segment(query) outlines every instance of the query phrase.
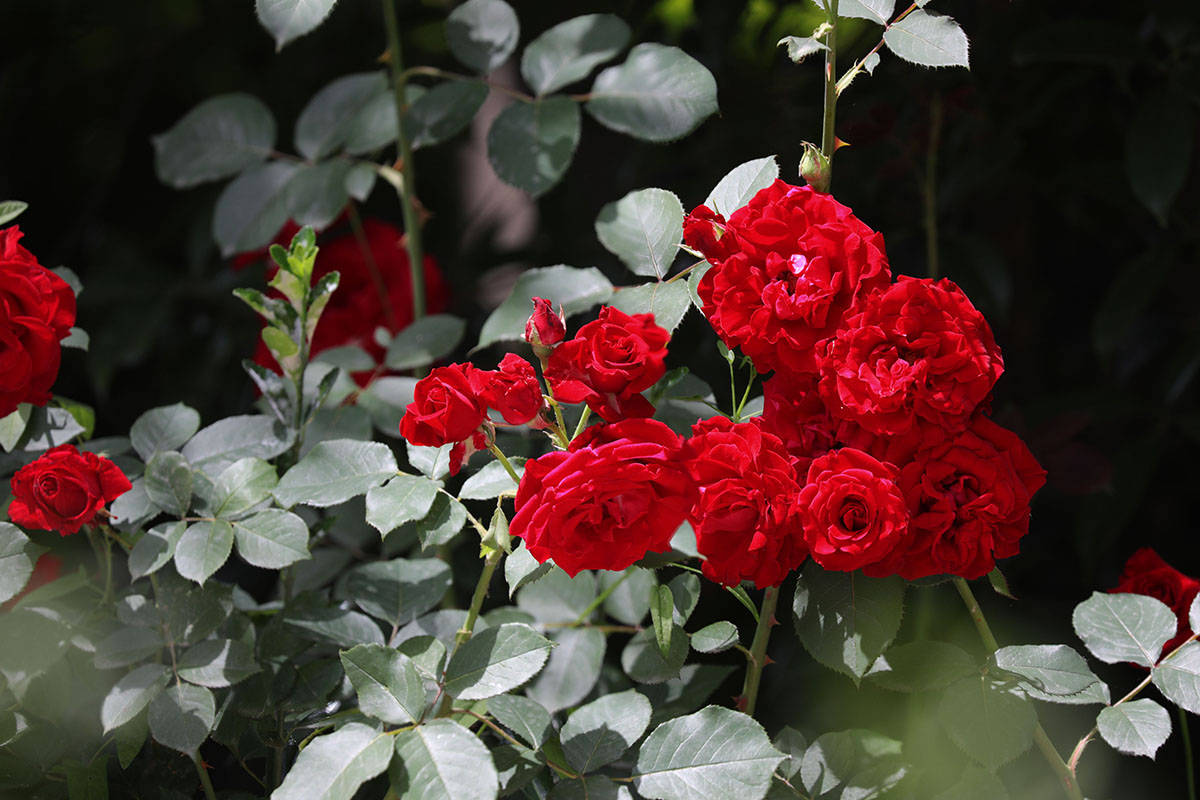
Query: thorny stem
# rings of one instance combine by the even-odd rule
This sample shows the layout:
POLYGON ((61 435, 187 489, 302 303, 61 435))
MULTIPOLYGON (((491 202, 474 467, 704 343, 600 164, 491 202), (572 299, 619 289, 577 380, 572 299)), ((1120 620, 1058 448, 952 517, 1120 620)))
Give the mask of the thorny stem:
MULTIPOLYGON (((1043 756, 1058 777, 1065 793, 1072 800, 1084 800, 1073 769, 1063 760, 1039 722, 1035 727, 1034 740, 1043 756)), ((988 652, 992 653, 1000 648, 968 583, 962 577, 954 577, 953 582, 969 613, 988 652)))
POLYGON ((415 191, 415 173, 410 140, 406 134, 404 113, 406 109, 405 92, 407 77, 403 69, 401 44, 395 8, 395 0, 382 0, 382 4, 388 43, 388 59, 391 69, 397 119, 398 168, 402 176, 400 196, 405 230, 405 240, 410 270, 414 321, 424 318, 426 312, 424 270, 421 241, 421 226, 415 191))
POLYGON ((451 657, 462 644, 466 642, 471 636, 489 587, 493 574, 503 555, 503 550, 491 550, 486 556, 480 577, 475 588, 468 614, 461 629, 456 633, 454 647, 450 654, 451 657))
MULTIPOLYGON (((836 83, 836 92, 839 96, 852 82, 857 75, 864 67, 866 60, 879 51, 885 43, 882 35, 880 40, 861 58, 849 69, 843 75, 836 83)), ((918 8, 918 4, 914 2, 885 26, 885 32, 918 8)))
POLYGON ((1184 752, 1185 766, 1189 800, 1196 800, 1195 774, 1190 734, 1186 709, 1177 706, 1177 711, 1184 752))
POLYGON ((750 716, 754 715, 761 679, 762 668, 767 664, 766 651, 772 627, 778 623, 775 617, 779 589, 776 585, 765 589, 754 636, 749 653, 747 670, 741 695, 741 699, 744 704, 743 712, 750 716))
POLYGON ((929 134, 927 146, 923 187, 924 213, 924 223, 926 242, 928 277, 932 280, 939 279, 938 225, 937 214, 936 175, 943 119, 943 106, 940 93, 934 92, 930 105, 929 134))
POLYGON ((830 174, 832 171, 832 160, 835 144, 835 136, 834 132, 836 112, 837 94, 836 52, 837 46, 838 0, 827 0, 828 4, 827 20, 829 25, 829 30, 825 38, 824 115, 823 122, 821 152, 830 162, 830 174))
POLYGON ((210 779, 197 753, 191 753, 191 759, 197 771, 204 793, 206 800, 216 800, 215 792, 210 779))

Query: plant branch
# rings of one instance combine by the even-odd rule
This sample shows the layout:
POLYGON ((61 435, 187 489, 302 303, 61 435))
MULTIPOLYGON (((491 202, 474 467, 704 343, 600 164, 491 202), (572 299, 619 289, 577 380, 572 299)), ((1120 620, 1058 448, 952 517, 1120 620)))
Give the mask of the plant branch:
POLYGON ((461 629, 456 633, 454 647, 448 657, 452 656, 457 649, 470 638, 477 620, 493 575, 503 555, 503 550, 491 550, 486 556, 480 577, 475 588, 468 614, 461 629))
POLYGON ((197 753, 191 753, 191 759, 197 771, 203 790, 206 800, 216 800, 216 795, 210 779, 197 753))
POLYGON ((836 113, 837 89, 836 56, 837 48, 838 0, 827 0, 827 19, 829 30, 825 38, 825 46, 824 107, 821 152, 830 163, 830 175, 832 171, 832 161, 836 138, 834 133, 836 113))
POLYGON ((754 715, 761 679, 762 668, 768 663, 766 652, 772 627, 778 624, 775 615, 779 592, 778 586, 767 587, 764 593, 754 636, 748 656, 748 665, 741 696, 744 712, 750 716, 754 715))
POLYGON ((520 477, 517 473, 509 460, 497 446, 494 442, 488 445, 489 450, 499 461, 504 467, 508 474, 516 484, 520 485, 520 477))
POLYGON ((1189 727, 1186 710, 1181 707, 1177 707, 1178 718, 1184 752, 1186 777, 1189 800, 1196 800, 1195 772, 1189 727))

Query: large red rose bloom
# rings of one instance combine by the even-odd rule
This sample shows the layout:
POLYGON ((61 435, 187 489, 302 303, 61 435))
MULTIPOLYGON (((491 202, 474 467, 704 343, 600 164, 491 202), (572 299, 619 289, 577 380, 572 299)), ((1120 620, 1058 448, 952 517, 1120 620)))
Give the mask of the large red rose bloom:
POLYGON ((72 444, 64 444, 51 449, 34 461, 17 471, 11 482, 13 497, 8 509, 9 518, 18 525, 30 529, 53 530, 64 536, 76 533, 82 526, 93 522, 105 505, 131 489, 131 482, 112 461, 92 453, 78 451, 72 444))

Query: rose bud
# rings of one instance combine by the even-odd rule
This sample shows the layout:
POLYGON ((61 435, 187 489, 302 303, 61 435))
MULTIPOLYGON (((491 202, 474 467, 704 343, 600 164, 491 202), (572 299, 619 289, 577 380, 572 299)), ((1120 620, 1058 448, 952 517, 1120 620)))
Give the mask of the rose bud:
POLYGON ((554 312, 552 305, 547 299, 535 296, 532 300, 534 309, 526 324, 524 338, 533 348, 539 358, 545 358, 553 347, 560 343, 566 336, 565 316, 561 307, 557 313, 554 312))

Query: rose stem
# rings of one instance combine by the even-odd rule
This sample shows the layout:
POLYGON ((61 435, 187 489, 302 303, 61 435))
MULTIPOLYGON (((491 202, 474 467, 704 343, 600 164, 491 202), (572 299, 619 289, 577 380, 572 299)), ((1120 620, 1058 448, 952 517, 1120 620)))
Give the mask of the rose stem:
POLYGON ((837 97, 836 47, 838 0, 827 0, 827 21, 830 27, 825 39, 824 109, 821 152, 829 162, 829 182, 832 177, 832 162, 836 138, 834 133, 837 97))
POLYGON ((493 575, 503 555, 503 550, 496 549, 489 552, 486 557, 480 577, 476 585, 467 616, 461 629, 457 631, 453 649, 450 654, 451 657, 462 644, 468 640, 472 634, 474 626, 477 620, 493 575))
MULTIPOLYGON (((1039 722, 1035 726, 1034 736, 1035 742, 1045 759, 1058 776, 1065 792, 1071 800, 1085 800, 1074 773, 1063 760, 1039 722)), ((989 653, 995 652, 999 646, 967 581, 960 577, 954 577, 953 582, 968 611, 983 642, 989 653)))
POLYGON ((500 449, 493 442, 487 446, 490 451, 502 464, 515 484, 520 484, 520 477, 516 472, 514 468, 510 462, 500 449))
POLYGON ((397 140, 399 167, 402 178, 402 188, 399 192, 405 230, 405 240, 408 256, 411 281, 414 322, 425 316, 425 292, 420 222, 416 204, 415 177, 411 145, 405 131, 404 112, 406 107, 405 96, 406 76, 403 69, 401 45, 394 0, 382 0, 383 13, 387 32, 389 63, 391 71, 397 118, 397 140))
POLYGON ((1193 756, 1187 714, 1184 708, 1177 706, 1179 725, 1183 743, 1186 775, 1189 800, 1196 800, 1196 794, 1193 756))
POLYGON ((198 754, 194 752, 191 755, 191 759, 197 771, 205 796, 209 800, 216 800, 216 797, 213 786, 209 777, 199 758, 198 754))
POLYGON ((750 716, 754 715, 758 693, 760 686, 762 670, 766 663, 766 652, 771 629, 776 624, 775 613, 779 591, 778 586, 767 587, 764 593, 754 636, 748 657, 748 665, 742 692, 745 713, 750 716))

